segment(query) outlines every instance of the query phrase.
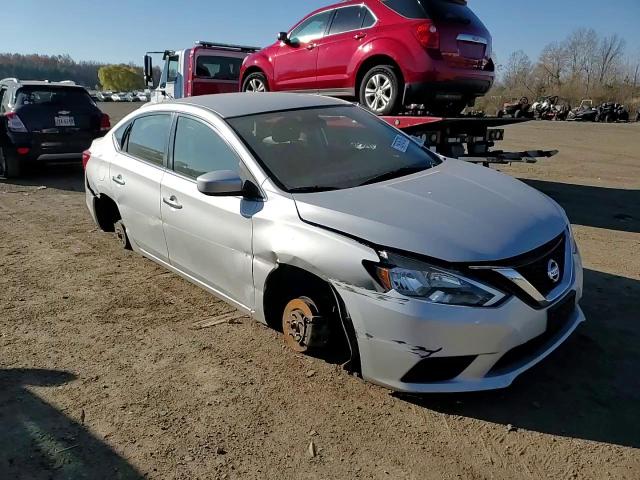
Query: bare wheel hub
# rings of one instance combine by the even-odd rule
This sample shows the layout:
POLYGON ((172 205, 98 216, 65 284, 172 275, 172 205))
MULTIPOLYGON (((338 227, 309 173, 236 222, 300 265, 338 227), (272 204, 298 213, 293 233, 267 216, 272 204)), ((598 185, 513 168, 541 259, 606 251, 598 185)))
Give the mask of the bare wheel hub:
POLYGON ((291 349, 302 354, 310 349, 324 347, 328 341, 328 322, 321 316, 315 303, 309 297, 299 297, 289 302, 284 308, 282 323, 285 342, 291 349))

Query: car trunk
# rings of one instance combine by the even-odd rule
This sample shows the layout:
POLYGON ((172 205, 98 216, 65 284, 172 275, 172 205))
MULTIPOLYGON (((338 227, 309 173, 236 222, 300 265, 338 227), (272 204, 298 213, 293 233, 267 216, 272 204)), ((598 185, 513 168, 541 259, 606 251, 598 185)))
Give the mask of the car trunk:
POLYGON ((40 145, 43 154, 50 153, 59 153, 80 152, 91 144, 92 140, 100 135, 102 113, 92 101, 86 92, 77 88, 43 87, 32 88, 26 87, 18 91, 15 112, 18 116, 29 133, 34 145, 40 145))
POLYGON ((440 34, 440 49, 445 61, 451 65, 466 68, 482 68, 485 60, 489 60, 491 53, 491 37, 486 28, 477 16, 473 13, 464 0, 421 0, 429 18, 433 21, 440 34))

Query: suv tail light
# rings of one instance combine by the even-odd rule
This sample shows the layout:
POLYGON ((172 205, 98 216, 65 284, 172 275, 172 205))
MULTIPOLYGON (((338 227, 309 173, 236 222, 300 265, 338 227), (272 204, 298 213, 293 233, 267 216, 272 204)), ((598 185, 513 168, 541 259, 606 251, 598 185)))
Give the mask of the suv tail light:
POLYGON ((110 119, 109 115, 103 113, 101 119, 101 123, 100 128, 101 132, 105 132, 111 129, 110 119))
POLYGON ((435 24, 428 20, 427 22, 419 24, 416 28, 416 36, 419 42, 424 48, 438 50, 440 49, 440 34, 435 24))
POLYGON ((18 133, 27 133, 28 131, 19 116, 14 112, 10 112, 5 115, 7 120, 7 126, 8 130, 18 133))
POLYGON ((91 157, 91 152, 88 150, 87 150, 82 153, 82 164, 84 169, 86 170, 87 165, 91 157))

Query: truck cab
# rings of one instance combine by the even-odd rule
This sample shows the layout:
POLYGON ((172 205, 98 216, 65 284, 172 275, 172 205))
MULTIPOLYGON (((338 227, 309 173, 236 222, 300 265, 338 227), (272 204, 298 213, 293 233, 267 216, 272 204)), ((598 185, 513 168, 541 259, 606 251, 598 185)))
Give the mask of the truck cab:
POLYGON ((259 50, 255 47, 199 41, 193 47, 182 50, 167 50, 163 52, 148 52, 144 60, 144 73, 146 85, 152 88, 150 102, 157 103, 172 99, 211 94, 237 92, 239 88, 240 69, 243 61, 249 54, 259 50), (163 59, 162 71, 157 87, 153 82, 153 66, 151 54, 162 53, 163 59))

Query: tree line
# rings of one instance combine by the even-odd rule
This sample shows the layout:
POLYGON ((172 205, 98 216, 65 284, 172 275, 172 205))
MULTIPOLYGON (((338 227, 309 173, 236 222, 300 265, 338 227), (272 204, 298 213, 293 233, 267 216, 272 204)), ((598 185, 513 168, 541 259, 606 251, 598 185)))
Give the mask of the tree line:
MULTIPOLYGON (((0 79, 12 77, 24 80, 49 80, 53 82, 71 80, 90 89, 120 91, 127 91, 144 88, 142 68, 132 64, 126 65, 111 65, 95 62, 74 61, 69 55, 52 55, 0 53, 0 79)), ((153 73, 159 77, 159 70, 153 73)))
POLYGON ((498 79, 489 94, 478 102, 478 107, 490 111, 501 106, 504 101, 526 96, 532 100, 549 95, 558 95, 563 102, 576 107, 582 99, 592 99, 596 103, 611 101, 625 104, 633 109, 640 108, 640 53, 634 58, 626 57, 626 40, 617 34, 602 37, 593 29, 582 28, 573 32, 563 41, 549 43, 545 46, 537 60, 533 61, 524 51, 520 50, 512 53, 504 65, 498 66, 498 79))

